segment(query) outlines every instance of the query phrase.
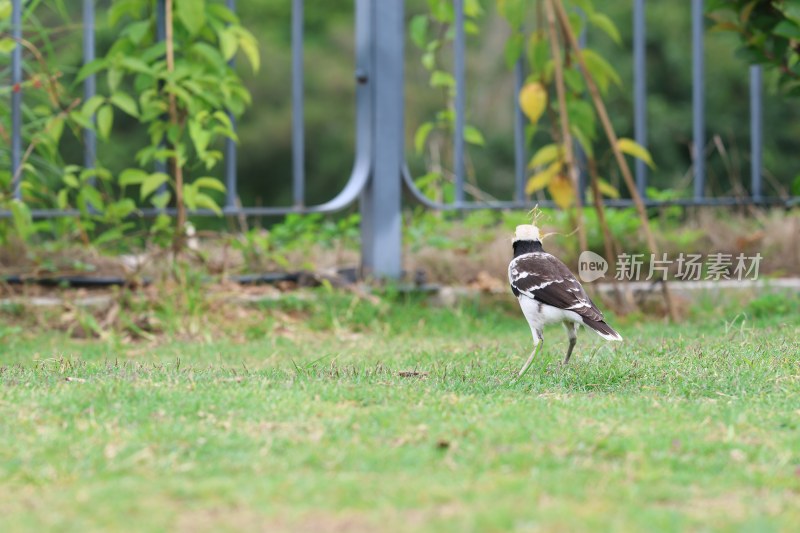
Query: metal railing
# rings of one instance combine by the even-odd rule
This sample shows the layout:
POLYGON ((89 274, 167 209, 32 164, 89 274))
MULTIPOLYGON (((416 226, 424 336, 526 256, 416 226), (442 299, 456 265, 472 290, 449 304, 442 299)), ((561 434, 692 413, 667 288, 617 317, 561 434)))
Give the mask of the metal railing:
MULTIPOLYGON (((405 162, 404 137, 404 0, 355 0, 355 35, 356 141, 353 167, 346 185, 333 199, 323 204, 307 206, 304 201, 306 186, 305 163, 303 40, 303 0, 292 0, 291 31, 292 57, 292 205, 275 207, 239 206, 237 201, 236 146, 233 141, 226 141, 224 175, 227 191, 223 211, 227 215, 263 216, 338 211, 359 200, 362 217, 362 265, 375 275, 395 277, 401 274, 401 197, 403 184, 418 201, 432 209, 459 210, 494 208, 529 208, 533 203, 524 194, 526 177, 525 120, 516 97, 522 87, 525 75, 524 60, 520 59, 514 69, 514 94, 509 94, 509 105, 514 107, 514 176, 513 199, 506 201, 467 201, 465 190, 466 45, 464 0, 453 0, 455 12, 454 66, 456 116, 453 141, 454 200, 448 204, 431 200, 416 187, 405 162)), ((645 198, 646 205, 736 205, 745 203, 794 205, 798 200, 763 196, 762 187, 762 121, 761 68, 756 66, 750 68, 751 136, 751 197, 708 197, 705 193, 705 149, 703 36, 703 0, 692 0, 694 197, 661 201, 645 198)), ((633 0, 634 104, 634 138, 640 145, 647 146, 645 36, 645 0, 633 0)), ((14 198, 21 198, 22 130, 22 89, 11 94, 11 160, 14 198)), ((12 85, 22 87, 22 24, 23 0, 12 0, 12 36, 18 42, 11 56, 12 85)), ((83 0, 83 62, 87 63, 95 58, 95 0, 83 0)), ((97 152, 95 131, 88 129, 84 132, 84 163, 87 168, 95 167, 97 152)), ((648 183, 647 167, 638 160, 635 166, 637 188, 643 197, 648 183)), ((155 0, 157 11, 157 38, 164 39, 164 0, 155 0)), ((37 218, 79 215, 78 211, 38 210, 31 212, 37 218)), ((96 94, 95 76, 90 74, 84 82, 84 96, 87 100, 96 94)), ((609 207, 631 206, 631 199, 605 200, 609 207)), ((175 212, 143 207, 138 214, 145 216, 175 212)), ((235 0, 227 0, 227 5, 234 10, 235 0)), ((196 211, 196 215, 213 214, 208 211, 196 211)), ((0 217, 9 217, 10 213, 0 211, 0 217)))
MULTIPOLYGON (((675 205, 688 206, 730 206, 747 204, 770 205, 793 205, 800 202, 800 198, 767 197, 763 195, 762 180, 762 153, 763 147, 762 128, 763 112, 761 66, 750 66, 751 194, 750 198, 707 196, 705 189, 706 168, 704 31, 704 0, 692 0, 691 7, 692 33, 692 129, 694 193, 693 198, 647 199, 648 176, 646 162, 636 159, 634 168, 637 189, 647 206, 675 205)), ((514 100, 514 132, 515 178, 513 200, 490 202, 481 201, 469 202, 464 201, 464 142, 467 86, 463 75, 466 53, 463 0, 453 0, 456 17, 454 47, 455 96, 454 169, 455 197, 453 202, 445 203, 432 200, 416 188, 408 168, 403 167, 403 176, 406 186, 417 200, 430 208, 444 210, 460 210, 490 208, 528 208, 531 204, 524 196, 526 175, 525 139, 524 130, 525 118, 514 95, 519 94, 524 80, 524 57, 518 60, 514 68, 515 94, 508 97, 514 100)), ((647 132, 646 38, 645 0, 633 0, 633 48, 634 140, 643 147, 648 147, 647 132)), ((632 199, 604 199, 604 204, 610 207, 628 207, 633 205, 632 199)), ((552 202, 540 201, 539 205, 552 207, 552 202)))

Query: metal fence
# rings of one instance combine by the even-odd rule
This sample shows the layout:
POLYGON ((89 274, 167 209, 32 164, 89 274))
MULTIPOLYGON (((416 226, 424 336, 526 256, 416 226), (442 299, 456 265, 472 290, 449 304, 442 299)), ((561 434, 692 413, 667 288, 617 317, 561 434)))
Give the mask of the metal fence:
MULTIPOLYGON (((292 0, 291 36, 293 73, 291 78, 293 141, 292 205, 280 207, 238 206, 237 199, 236 144, 232 141, 226 142, 224 171, 227 188, 224 214, 261 216, 338 211, 359 200, 362 219, 362 264, 365 270, 379 276, 398 277, 401 273, 401 200, 403 184, 419 202, 433 209, 448 210, 530 208, 532 204, 525 196, 526 166, 524 118, 516 97, 524 82, 524 60, 520 59, 514 69, 515 93, 508 95, 509 106, 514 106, 515 179, 512 200, 495 202, 467 201, 465 191, 466 46, 464 0, 453 0, 455 14, 454 65, 456 119, 453 139, 455 198, 451 203, 436 202, 425 196, 416 186, 405 163, 404 146, 404 0, 355 0, 355 30, 356 144, 352 171, 344 188, 330 202, 309 206, 305 204, 303 50, 303 0, 292 0)), ((637 188, 648 206, 674 204, 687 206, 757 204, 795 205, 798 200, 764 196, 762 184, 762 91, 761 68, 754 65, 750 70, 751 197, 708 197, 705 193, 705 133, 703 40, 704 36, 703 0, 691 0, 692 36, 694 197, 657 202, 645 197, 648 178, 646 166, 639 160, 635 166, 637 188)), ((633 0, 634 102, 634 138, 640 144, 647 147, 645 36, 645 0, 633 0)), ((12 0, 12 36, 18 43, 11 56, 12 85, 19 88, 24 80, 21 48, 23 0, 12 0)), ((18 176, 22 157, 22 90, 11 95, 12 126, 11 141, 12 176, 18 176)), ((95 59, 95 0, 83 0, 83 63, 95 59)), ((84 165, 93 168, 96 158, 96 138, 93 130, 86 130, 84 137, 84 165)), ((78 215, 76 211, 32 210, 33 215, 38 218, 78 215)), ((164 38, 164 0, 156 0, 159 40, 164 38)), ((92 74, 84 81, 84 99, 90 99, 96 92, 95 78, 92 74)), ((609 207, 631 206, 631 199, 605 200, 609 207)), ((21 198, 21 177, 13 182, 13 195, 21 198)), ((151 216, 165 211, 143 207, 140 216, 151 216)), ((235 0, 226 0, 229 7, 235 10, 235 0)), ((211 212, 199 211, 195 215, 205 215, 211 212)), ((0 212, 0 216, 10 216, 8 212, 0 212)))

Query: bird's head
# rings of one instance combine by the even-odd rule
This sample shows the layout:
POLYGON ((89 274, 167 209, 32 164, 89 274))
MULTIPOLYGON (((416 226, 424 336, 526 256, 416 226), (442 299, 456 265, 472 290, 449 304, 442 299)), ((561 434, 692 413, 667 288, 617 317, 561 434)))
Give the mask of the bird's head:
POLYGON ((539 229, 536 225, 533 224, 517 225, 512 245, 515 253, 515 257, 522 254, 538 251, 542 251, 541 239, 539 229))

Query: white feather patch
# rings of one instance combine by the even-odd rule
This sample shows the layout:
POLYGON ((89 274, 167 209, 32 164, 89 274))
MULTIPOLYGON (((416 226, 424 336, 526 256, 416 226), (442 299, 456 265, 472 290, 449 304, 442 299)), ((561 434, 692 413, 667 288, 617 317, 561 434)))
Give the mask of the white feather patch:
POLYGON ((529 241, 539 241, 540 237, 539 228, 534 225, 518 225, 516 228, 514 241, 522 240, 529 241))

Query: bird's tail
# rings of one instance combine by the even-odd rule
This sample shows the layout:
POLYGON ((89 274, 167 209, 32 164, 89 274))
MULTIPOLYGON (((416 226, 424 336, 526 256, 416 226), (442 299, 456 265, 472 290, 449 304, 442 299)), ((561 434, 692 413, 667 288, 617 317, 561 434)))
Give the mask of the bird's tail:
POLYGON ((583 318, 583 323, 602 337, 607 340, 618 341, 622 341, 623 339, 619 333, 618 333, 606 323, 602 320, 596 321, 585 318, 583 318))

